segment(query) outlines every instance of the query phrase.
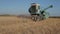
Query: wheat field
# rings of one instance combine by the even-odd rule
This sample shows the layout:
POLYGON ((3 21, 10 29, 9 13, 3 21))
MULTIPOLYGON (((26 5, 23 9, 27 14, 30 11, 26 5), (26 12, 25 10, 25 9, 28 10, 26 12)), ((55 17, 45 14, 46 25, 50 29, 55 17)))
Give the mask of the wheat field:
POLYGON ((19 17, 19 18, 15 16, 0 16, 0 34, 60 34, 60 18, 49 18, 45 20, 35 22, 29 18, 27 18, 19 17))

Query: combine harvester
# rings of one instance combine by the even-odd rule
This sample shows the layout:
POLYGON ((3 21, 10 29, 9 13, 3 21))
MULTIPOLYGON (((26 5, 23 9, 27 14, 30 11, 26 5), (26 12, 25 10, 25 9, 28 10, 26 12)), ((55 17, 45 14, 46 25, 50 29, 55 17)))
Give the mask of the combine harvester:
POLYGON ((54 7, 51 5, 43 10, 40 9, 40 4, 32 3, 29 9, 29 14, 30 12, 31 17, 34 21, 41 20, 43 20, 49 18, 49 13, 45 11, 48 9, 54 7))

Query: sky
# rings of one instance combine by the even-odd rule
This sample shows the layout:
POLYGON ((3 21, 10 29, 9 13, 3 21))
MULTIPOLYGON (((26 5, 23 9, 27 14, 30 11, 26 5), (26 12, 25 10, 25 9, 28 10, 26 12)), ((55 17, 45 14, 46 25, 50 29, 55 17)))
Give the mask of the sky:
POLYGON ((42 10, 50 5, 53 5, 53 8, 51 8, 45 11, 49 12, 51 16, 60 16, 60 0, 0 0, 0 14, 10 14, 14 15, 25 14, 29 14, 28 10, 31 4, 32 3, 36 3, 40 4, 40 7, 42 10))

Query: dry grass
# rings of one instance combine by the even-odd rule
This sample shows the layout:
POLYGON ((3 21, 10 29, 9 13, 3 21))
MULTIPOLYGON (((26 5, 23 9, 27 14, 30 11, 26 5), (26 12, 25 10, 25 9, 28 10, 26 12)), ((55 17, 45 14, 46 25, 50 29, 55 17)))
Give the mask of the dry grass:
POLYGON ((10 17, 6 16, 8 17, 3 16, 5 17, 0 16, 0 34, 60 34, 60 18, 49 18, 45 20, 35 22, 30 19, 26 18, 21 18, 20 16, 20 18, 12 16, 11 17, 9 16, 10 17))

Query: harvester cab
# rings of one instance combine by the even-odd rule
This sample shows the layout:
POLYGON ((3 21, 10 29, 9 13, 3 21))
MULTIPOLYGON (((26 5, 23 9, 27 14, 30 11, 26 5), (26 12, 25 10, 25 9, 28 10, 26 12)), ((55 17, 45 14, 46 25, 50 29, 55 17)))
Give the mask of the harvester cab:
POLYGON ((29 13, 32 15, 34 15, 39 14, 40 10, 40 5, 35 3, 32 3, 29 9, 29 13))

